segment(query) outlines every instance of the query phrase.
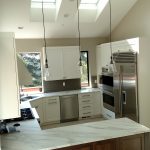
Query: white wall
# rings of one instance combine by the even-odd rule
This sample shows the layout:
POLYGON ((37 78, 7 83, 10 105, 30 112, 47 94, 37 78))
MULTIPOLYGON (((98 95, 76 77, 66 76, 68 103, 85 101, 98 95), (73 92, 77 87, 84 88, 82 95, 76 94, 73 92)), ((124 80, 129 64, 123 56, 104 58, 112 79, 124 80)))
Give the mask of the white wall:
POLYGON ((126 39, 128 38, 137 37, 141 37, 140 43, 139 56, 139 60, 138 64, 139 64, 138 70, 139 78, 139 92, 140 118, 140 123, 141 123, 149 127, 150 127, 150 89, 150 68, 149 70, 150 62, 150 15, 150 0, 138 0, 138 1, 132 9, 121 22, 113 32, 112 35, 113 41, 126 39))
POLYGON ((126 16, 115 29, 112 34, 112 37, 113 41, 125 39, 133 37, 139 37, 137 36, 144 37, 150 37, 150 0, 138 0, 137 2, 131 10, 126 16))

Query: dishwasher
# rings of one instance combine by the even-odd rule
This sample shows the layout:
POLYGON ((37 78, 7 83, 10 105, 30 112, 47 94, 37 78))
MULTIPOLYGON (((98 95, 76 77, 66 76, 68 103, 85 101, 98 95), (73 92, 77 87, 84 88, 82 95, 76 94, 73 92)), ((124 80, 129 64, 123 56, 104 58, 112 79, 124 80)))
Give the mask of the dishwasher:
POLYGON ((78 99, 78 95, 76 94, 72 95, 70 95, 60 96, 60 121, 61 123, 65 122, 78 120, 79 116, 79 108, 78 99))

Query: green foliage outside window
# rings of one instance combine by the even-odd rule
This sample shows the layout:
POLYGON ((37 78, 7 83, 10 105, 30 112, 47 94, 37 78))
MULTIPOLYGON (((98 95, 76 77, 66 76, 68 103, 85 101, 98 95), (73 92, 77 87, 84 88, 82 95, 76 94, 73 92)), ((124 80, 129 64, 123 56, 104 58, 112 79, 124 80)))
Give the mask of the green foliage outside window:
POLYGON ((31 75, 32 77, 32 85, 28 85, 28 87, 33 87, 40 86, 42 85, 41 74, 41 69, 40 54, 38 53, 20 53, 18 56, 23 62, 25 65, 27 69, 31 75))
POLYGON ((81 85, 86 86, 88 86, 89 83, 87 82, 89 82, 88 77, 88 52, 86 51, 82 51, 81 54, 82 65, 81 68, 81 85))

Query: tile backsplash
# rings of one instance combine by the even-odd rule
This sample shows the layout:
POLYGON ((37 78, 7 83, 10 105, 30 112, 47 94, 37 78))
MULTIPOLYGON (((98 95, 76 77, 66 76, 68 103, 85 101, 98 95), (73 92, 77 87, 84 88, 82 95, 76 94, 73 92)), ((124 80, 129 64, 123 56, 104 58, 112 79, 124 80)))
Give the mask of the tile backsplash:
POLYGON ((80 78, 76 79, 71 79, 63 80, 47 81, 43 81, 44 91, 44 93, 55 92, 61 91, 76 90, 81 89, 81 82, 80 78))
POLYGON ((97 76, 91 76, 91 82, 92 88, 97 88, 97 76))

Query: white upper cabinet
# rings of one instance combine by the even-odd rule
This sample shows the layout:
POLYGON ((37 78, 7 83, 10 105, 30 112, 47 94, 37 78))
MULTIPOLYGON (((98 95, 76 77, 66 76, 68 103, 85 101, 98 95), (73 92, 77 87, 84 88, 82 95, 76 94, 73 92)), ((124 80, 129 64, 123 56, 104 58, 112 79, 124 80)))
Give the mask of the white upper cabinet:
POLYGON ((96 60, 97 70, 97 74, 101 74, 101 71, 102 67, 107 65, 110 64, 110 60, 111 54, 110 47, 107 43, 106 45, 104 44, 97 46, 96 51, 96 60))
MULTIPOLYGON (((96 54, 97 70, 97 74, 101 74, 101 68, 105 66, 110 64, 111 51, 110 44, 111 43, 103 43, 105 44, 98 45, 96 49, 96 54)), ((119 52, 117 53, 122 52, 130 52, 128 51, 138 52, 139 50, 138 44, 137 44, 139 39, 137 38, 132 38, 134 39, 129 39, 120 41, 112 42, 111 45, 112 49, 112 53, 119 52)))
POLYGON ((78 65, 79 59, 80 58, 79 53, 79 47, 77 46, 73 46, 69 47, 64 47, 62 48, 63 56, 63 71, 64 75, 63 78, 66 79, 80 78, 80 69, 78 65))
MULTIPOLYGON (((49 68, 49 72, 50 74, 47 80, 51 81, 54 80, 72 79, 76 78, 80 78, 80 69, 78 65, 79 57, 79 50, 78 46, 66 46, 64 47, 47 47, 47 56, 49 68)), ((45 61, 45 58, 44 59, 45 61)))
POLYGON ((19 89, 18 82, 17 67, 16 56, 15 43, 14 34, 12 33, 0 33, 0 120, 20 117, 19 100, 19 89))
POLYGON ((49 78, 46 80, 61 80, 63 77, 63 71, 62 56, 62 51, 57 47, 48 47, 47 50, 48 68, 49 66, 49 78))

